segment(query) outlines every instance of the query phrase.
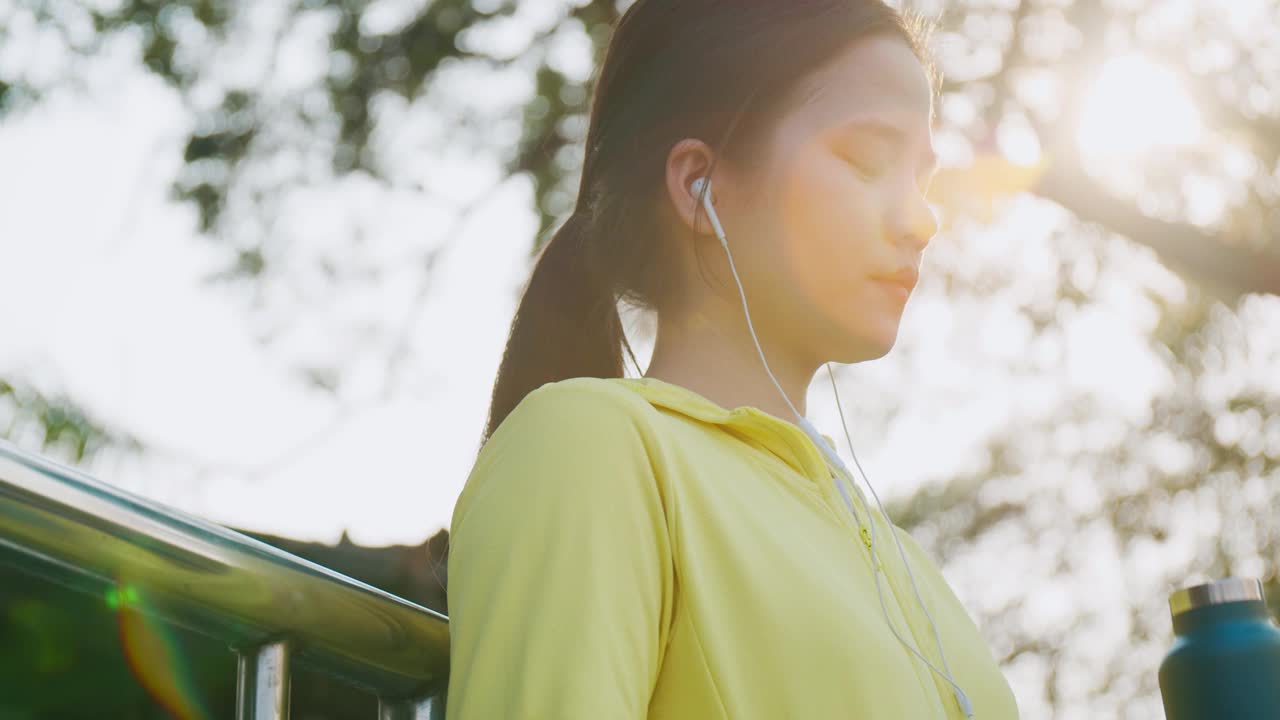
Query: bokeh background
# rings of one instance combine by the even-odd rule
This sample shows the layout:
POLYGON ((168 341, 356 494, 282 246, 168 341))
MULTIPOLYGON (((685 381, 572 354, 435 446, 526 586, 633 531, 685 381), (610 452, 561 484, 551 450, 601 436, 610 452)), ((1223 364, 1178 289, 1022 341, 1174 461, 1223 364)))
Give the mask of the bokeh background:
MULTIPOLYGON (((476 452, 506 331, 534 253, 574 205, 593 73, 626 0, 180 0, 0 0, 0 436, 162 503, 240 529, 442 611, 445 529, 476 452)), ((990 641, 1027 718, 1162 718, 1155 669, 1173 637, 1165 598, 1176 588, 1229 574, 1258 577, 1280 601, 1280 13, 1271 0, 960 0, 900 3, 937 21, 932 43, 943 78, 935 140, 944 164, 931 192, 942 224, 891 355, 837 372, 859 457, 894 518, 931 550, 990 641)), ((13 573, 0 575, 0 682, 27 694, 0 694, 0 718, 223 717, 234 658, 165 628, 131 649, 109 602, 89 608, 13 573)), ((295 714, 316 718, 352 716, 325 684, 295 685, 295 714)), ((824 379, 810 392, 811 419, 838 437, 834 402, 824 379)), ((651 347, 652 318, 629 312, 629 332, 642 359, 651 347)))

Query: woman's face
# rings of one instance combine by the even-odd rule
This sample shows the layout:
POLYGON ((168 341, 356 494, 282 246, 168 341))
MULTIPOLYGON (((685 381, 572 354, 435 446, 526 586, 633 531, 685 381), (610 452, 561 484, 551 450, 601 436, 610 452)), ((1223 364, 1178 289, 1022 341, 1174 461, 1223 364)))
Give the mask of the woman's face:
MULTIPOLYGON (((856 43, 810 78, 817 96, 783 114, 757 159, 751 180, 729 174, 722 189, 712 177, 717 210, 749 299, 753 323, 791 351, 793 361, 815 367, 826 361, 849 363, 884 356, 894 344, 909 290, 900 284, 912 285, 926 245, 938 229, 923 195, 936 165, 931 144, 932 88, 923 66, 905 43, 892 37, 872 37, 856 43)), ((737 287, 728 280, 736 302, 737 287)))

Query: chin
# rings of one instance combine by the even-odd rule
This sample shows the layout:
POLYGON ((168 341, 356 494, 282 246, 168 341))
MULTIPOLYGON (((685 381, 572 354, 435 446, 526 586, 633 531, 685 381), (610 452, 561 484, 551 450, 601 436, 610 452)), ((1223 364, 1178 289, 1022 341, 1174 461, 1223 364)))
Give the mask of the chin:
POLYGON ((855 314, 842 316, 832 313, 830 323, 823 329, 813 330, 826 340, 818 340, 818 346, 824 350, 821 354, 831 361, 843 364, 850 364, 878 359, 887 355, 897 343, 900 327, 899 317, 887 314, 876 316, 869 314, 855 314))
POLYGON ((840 364, 850 364, 878 359, 883 357, 889 353, 896 343, 897 333, 895 332, 888 336, 878 335, 860 335, 850 338, 849 342, 843 344, 833 360, 840 364))

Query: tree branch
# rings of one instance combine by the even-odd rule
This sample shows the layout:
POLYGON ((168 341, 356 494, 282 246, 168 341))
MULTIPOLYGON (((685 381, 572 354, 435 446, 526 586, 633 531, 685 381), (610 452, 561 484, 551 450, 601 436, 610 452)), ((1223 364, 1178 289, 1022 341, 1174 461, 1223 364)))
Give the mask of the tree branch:
POLYGON ((1069 164, 1053 164, 1039 181, 1034 192, 1061 205, 1083 220, 1099 224, 1153 249, 1164 263, 1176 271, 1205 285, 1219 295, 1232 300, 1243 294, 1252 293, 1280 294, 1280 253, 1249 249, 1240 241, 1234 242, 1190 224, 1165 221, 1142 214, 1133 204, 1107 193, 1078 166, 1069 164))

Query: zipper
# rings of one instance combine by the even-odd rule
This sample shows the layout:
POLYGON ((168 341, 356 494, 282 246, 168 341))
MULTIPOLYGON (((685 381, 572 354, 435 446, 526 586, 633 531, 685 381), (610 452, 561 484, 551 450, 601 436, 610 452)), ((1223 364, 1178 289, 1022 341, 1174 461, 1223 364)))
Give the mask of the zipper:
MULTIPOLYGON (((841 480, 837 470, 826 465, 830 476, 829 480, 834 486, 836 498, 827 506, 839 515, 841 524, 853 530, 856 537, 860 539, 866 551, 865 555, 869 569, 873 575, 877 572, 884 573, 884 568, 873 548, 872 536, 868 526, 856 511, 849 513, 849 505, 839 506, 843 502, 847 502, 852 505, 853 501, 841 480)), ((868 517, 866 522, 872 522, 874 518, 868 517)), ((872 512, 867 507, 867 513, 872 512)))

